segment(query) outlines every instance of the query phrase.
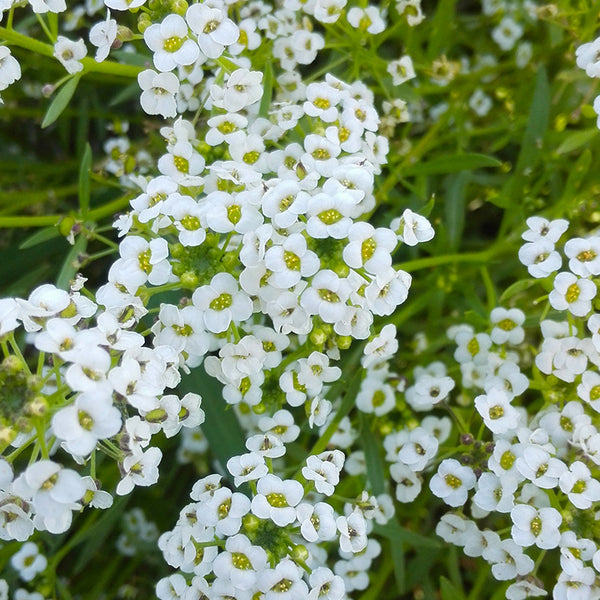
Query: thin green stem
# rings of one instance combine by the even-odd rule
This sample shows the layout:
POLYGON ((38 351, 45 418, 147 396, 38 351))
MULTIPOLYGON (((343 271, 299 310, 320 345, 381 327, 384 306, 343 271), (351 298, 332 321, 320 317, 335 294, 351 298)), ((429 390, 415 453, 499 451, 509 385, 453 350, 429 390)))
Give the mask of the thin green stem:
MULTIPOLYGON (((140 72, 144 70, 144 67, 122 64, 111 61, 106 61, 98 63, 92 58, 86 57, 80 60, 84 67, 83 74, 92 73, 99 73, 135 79, 140 72)), ((39 41, 35 39, 17 32, 13 29, 9 29, 5 27, 0 27, 0 40, 3 40, 11 44, 40 55, 54 58, 54 46, 39 41)))
POLYGON ((39 13, 35 13, 35 16, 42 29, 46 35, 49 41, 53 44, 56 42, 56 38, 53 36, 44 20, 39 13))

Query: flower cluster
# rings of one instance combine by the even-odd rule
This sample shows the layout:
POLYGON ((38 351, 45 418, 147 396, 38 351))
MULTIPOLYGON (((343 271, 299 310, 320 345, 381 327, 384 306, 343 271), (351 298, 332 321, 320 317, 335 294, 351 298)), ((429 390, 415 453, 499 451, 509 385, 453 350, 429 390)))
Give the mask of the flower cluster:
MULTIPOLYGON (((441 460, 429 482, 429 489, 451 507, 459 510, 442 516, 436 532, 447 541, 460 546, 468 556, 484 558, 491 566, 493 576, 500 581, 518 580, 509 586, 505 597, 513 599, 547 595, 540 581, 534 577, 539 551, 559 550, 561 568, 553 592, 554 599, 572 598, 571 590, 577 589, 578 598, 595 598, 599 591, 596 582, 600 566, 595 505, 600 500, 597 399, 600 388, 598 321, 592 305, 597 292, 595 260, 599 239, 596 234, 585 238, 572 237, 563 246, 570 270, 557 273, 563 260, 556 247, 569 222, 531 217, 519 256, 534 278, 546 277, 550 291, 540 325, 541 343, 533 358, 525 342, 526 313, 517 308, 495 308, 489 317, 489 333, 478 333, 468 324, 453 327, 447 334, 456 344, 454 357, 460 367, 462 388, 455 411, 461 430, 461 454, 441 460), (495 514, 493 529, 480 527, 477 522, 488 519, 495 514), (460 406, 473 403, 477 417, 460 410, 460 406), (503 523, 510 536, 498 535, 503 523), (470 499, 470 519, 465 507, 470 499)), ((456 383, 445 375, 444 366, 432 364, 432 375, 423 375, 421 369, 415 369, 415 384, 406 391, 406 401, 417 410, 431 410, 439 397, 444 401, 456 383), (416 401, 422 380, 432 387, 434 399, 416 401)), ((437 450, 436 440, 420 426, 388 446, 404 464, 407 456, 423 459, 420 468, 437 450), (409 435, 417 439, 422 449, 418 454, 404 448, 411 443, 409 435)), ((413 474, 419 468, 399 468, 389 452, 390 473, 410 489, 420 485, 413 474)))

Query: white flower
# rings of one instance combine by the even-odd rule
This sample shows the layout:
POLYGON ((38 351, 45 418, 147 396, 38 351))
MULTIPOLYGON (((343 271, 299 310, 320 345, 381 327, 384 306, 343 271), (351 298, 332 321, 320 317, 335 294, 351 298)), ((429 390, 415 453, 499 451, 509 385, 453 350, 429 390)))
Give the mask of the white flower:
POLYGON ((592 42, 591 42, 580 45, 576 50, 576 63, 579 68, 585 69, 586 73, 589 77, 600 77, 600 59, 599 55, 600 49, 600 38, 598 38, 592 42))
POLYGON ((341 551, 356 553, 361 552, 367 546, 366 521, 361 511, 357 508, 348 516, 339 516, 336 520, 336 525, 340 534, 339 541, 341 551))
POLYGON ((313 569, 309 577, 309 582, 311 589, 306 600, 342 600, 345 596, 346 589, 344 584, 344 580, 339 575, 335 575, 329 568, 323 567, 319 567, 313 569))
POLYGON ((368 6, 365 8, 352 7, 348 12, 347 17, 348 22, 354 27, 375 35, 384 31, 386 26, 381 10, 375 6, 368 6))
POLYGON ((154 115, 160 115, 164 117, 175 117, 177 112, 175 96, 179 89, 179 81, 176 75, 172 73, 157 73, 151 69, 147 69, 138 74, 138 82, 142 91, 140 102, 143 109, 147 114, 154 115))
POLYGON ((544 489, 550 489, 554 487, 558 484, 559 479, 567 469, 566 465, 560 460, 551 456, 549 452, 540 446, 533 444, 525 446, 521 456, 516 459, 516 466, 521 475, 529 479, 538 487, 544 489))
MULTIPOLYGON (((303 570, 288 558, 283 558, 274 569, 267 569, 262 571, 258 578, 257 586, 260 591, 259 594, 267 600, 277 600, 279 597, 282 600, 302 600, 308 596, 308 587, 302 579, 303 574, 303 570)), ((235 597, 242 598, 237 593, 235 597)))
POLYGON ((388 62, 387 71, 392 77, 392 81, 393 85, 400 85, 416 76, 411 57, 406 54, 399 59, 388 62))
POLYGON ((493 103, 491 98, 486 94, 479 88, 474 92, 469 99, 469 104, 470 108, 474 111, 476 115, 482 117, 486 115, 491 108, 493 103))
POLYGON ((536 508, 527 504, 518 504, 510 512, 513 523, 511 530, 511 535, 514 541, 519 545, 523 547, 534 545, 542 549, 550 549, 558 546, 560 539, 560 535, 559 527, 562 522, 562 517, 558 511, 551 507, 536 508))
POLYGON ((371 224, 364 222, 357 222, 352 224, 347 234, 348 242, 343 251, 343 258, 347 265, 355 269, 365 268, 370 273, 376 275, 380 270, 390 267, 392 263, 391 255, 396 247, 397 240, 396 235, 392 230, 385 228, 374 228, 371 224))
POLYGON ((510 344, 520 344, 524 338, 524 331, 521 326, 525 319, 525 314, 519 309, 515 308, 511 309, 507 309, 500 307, 495 307, 490 314, 490 321, 494 326, 490 336, 493 342, 497 344, 509 343, 510 344))
POLYGON ((262 519, 270 518, 277 526, 283 527, 292 523, 296 520, 296 509, 294 508, 300 501, 304 495, 304 490, 301 484, 294 480, 282 480, 274 474, 267 474, 258 481, 257 486, 257 493, 252 500, 251 506, 251 510, 253 514, 262 519))
POLYGON ((145 4, 146 0, 104 0, 104 4, 109 8, 116 10, 124 11, 137 8, 145 4))
POLYGON ((554 278, 554 289, 550 292, 549 301, 553 308, 560 310, 569 310, 573 315, 583 317, 587 315, 591 310, 591 301, 595 298, 597 291, 597 287, 591 280, 578 278, 574 274, 567 272, 561 272, 554 278))
POLYGON ((536 216, 528 218, 526 222, 529 229, 522 234, 522 238, 529 242, 535 242, 543 239, 555 244, 560 238, 563 233, 567 230, 569 223, 564 219, 558 219, 550 221, 542 217, 536 216))
POLYGON ((65 0, 28 0, 31 6, 34 13, 45 13, 49 12, 54 13, 59 13, 65 11, 67 7, 66 6, 65 0))
POLYGON ((213 571, 216 576, 231 581, 238 588, 242 590, 249 590, 255 587, 258 574, 264 572, 268 565, 267 553, 262 547, 253 545, 244 534, 236 534, 226 540, 225 551, 220 553, 213 562, 213 571))
POLYGON ((477 396, 474 401, 475 407, 483 419, 487 428, 494 433, 501 434, 516 430, 520 423, 520 415, 516 408, 510 404, 511 397, 502 389, 495 388, 490 390, 487 394, 477 396))
POLYGON ((234 477, 234 482, 237 488, 245 482, 262 478, 269 472, 265 462, 264 457, 260 454, 251 452, 239 456, 235 456, 230 458, 227 463, 227 469, 234 477))
POLYGON ((334 539, 337 531, 335 517, 335 513, 332 507, 326 502, 318 502, 313 505, 309 503, 301 503, 296 507, 297 517, 299 523, 302 536, 309 542, 328 541, 334 539))
POLYGON ((435 233, 432 226, 426 218, 406 208, 401 217, 394 218, 390 225, 391 229, 398 232, 398 239, 402 242, 410 246, 414 246, 419 243, 429 241, 434 237, 435 233))
POLYGON ((238 323, 249 318, 253 309, 251 300, 245 293, 240 290, 237 282, 230 273, 219 273, 212 278, 210 285, 202 286, 194 291, 192 298, 194 305, 202 311, 206 329, 214 333, 220 333, 226 331, 232 322, 238 323))
POLYGON ((519 249, 518 256, 521 263, 526 266, 530 275, 536 278, 544 278, 556 271, 562 266, 562 259, 560 254, 555 249, 554 243, 547 239, 540 239, 535 241, 526 243, 519 249))
POLYGON ((117 36, 117 24, 116 20, 110 18, 110 10, 108 10, 106 20, 102 22, 97 23, 90 29, 89 36, 90 43, 91 43, 98 48, 95 57, 96 62, 101 62, 106 59, 110 51, 112 45, 115 41, 117 36))
POLYGON ((26 501, 31 502, 35 513, 34 522, 37 529, 47 530, 51 533, 62 533, 68 529, 72 520, 72 511, 82 507, 78 502, 82 499, 86 489, 78 473, 70 469, 64 469, 59 465, 49 460, 41 460, 30 465, 13 483, 13 491, 26 501))
POLYGON ((600 237, 594 237, 588 239, 578 238, 574 238, 567 241, 564 248, 565 253, 569 259, 569 269, 578 276, 585 277, 600 275, 600 237))
POLYGON ((149 49, 153 52, 153 61, 156 68, 161 72, 172 71, 178 65, 185 66, 193 64, 198 58, 200 52, 196 43, 188 37, 188 26, 185 20, 178 14, 169 14, 160 24, 156 23, 146 28, 143 34, 144 40, 149 49))
MULTIPOLYGON (((227 17, 226 9, 222 9, 216 6, 210 6, 205 3, 191 5, 186 12, 186 19, 191 29, 197 36, 197 42, 201 52, 208 58, 219 58, 222 54, 226 46, 229 46, 237 42, 240 35, 238 27, 232 20, 227 17)), ((235 113, 237 109, 227 109, 235 113)))
POLYGON ((524 30, 522 26, 514 21, 512 17, 506 15, 501 21, 498 26, 493 29, 492 34, 492 38, 502 50, 507 51, 512 49, 517 41, 523 34, 524 30))
POLYGON ((263 88, 262 83, 263 73, 256 71, 252 71, 242 68, 235 71, 229 76, 224 89, 212 85, 210 92, 215 105, 229 112, 235 113, 246 107, 251 105, 260 100, 263 94, 263 88))
POLYGON ((9 48, 3 45, 4 46, 0 46, 0 91, 5 89, 14 82, 21 78, 21 69, 17 60, 13 57, 9 48))
POLYGON ((83 70, 83 64, 79 61, 86 56, 87 52, 83 39, 79 39, 76 43, 63 36, 58 36, 57 41, 54 46, 54 57, 58 59, 65 68, 69 74, 74 74, 83 70))
POLYGON ((10 562, 12 567, 17 570, 21 579, 28 582, 33 580, 37 574, 45 570, 47 564, 47 560, 45 556, 39 553, 38 546, 33 542, 27 542, 11 557, 10 562))
POLYGON ((435 495, 451 506, 456 507, 464 505, 467 499, 469 490, 475 486, 476 479, 475 475, 470 467, 461 465, 456 459, 445 459, 440 464, 437 472, 430 481, 430 489, 435 495))
POLYGON ((410 467, 400 463, 393 463, 390 467, 390 475, 394 481, 398 484, 396 488, 396 498, 399 502, 406 503, 411 502, 420 494, 422 487, 422 483, 419 477, 410 467))
POLYGON ((162 458, 162 453, 158 448, 152 447, 144 452, 139 451, 128 455, 124 458, 121 464, 121 468, 123 475, 116 489, 117 495, 127 495, 132 491, 135 485, 142 486, 150 486, 157 482, 159 476, 158 465, 162 458))
POLYGON ((569 466, 569 470, 562 473, 559 479, 559 486, 562 491, 568 495, 570 501, 575 507, 583 510, 591 507, 593 502, 600 500, 600 483, 597 479, 593 478, 589 469, 582 461, 575 461, 569 466))
POLYGON ((94 449, 98 440, 108 438, 118 433, 121 428, 122 423, 120 411, 112 403, 112 399, 109 395, 93 394, 89 392, 80 394, 76 397, 75 402, 71 405, 61 409, 55 413, 52 419, 52 428, 58 439, 63 440, 64 448, 73 455, 86 456, 94 449))
POLYGON ((501 541, 488 550, 485 555, 485 559, 492 564, 492 573, 496 579, 502 581, 514 579, 519 575, 523 576, 531 572, 534 568, 534 561, 527 555, 523 552, 522 548, 511 539, 506 539, 501 541))

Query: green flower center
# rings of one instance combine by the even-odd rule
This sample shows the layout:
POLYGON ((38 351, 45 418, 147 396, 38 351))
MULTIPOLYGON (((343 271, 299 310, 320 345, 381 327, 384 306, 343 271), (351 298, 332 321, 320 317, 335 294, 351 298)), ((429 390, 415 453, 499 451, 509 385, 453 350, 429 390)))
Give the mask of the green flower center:
POLYGON ((504 414, 504 410, 502 406, 498 405, 491 407, 489 411, 489 415, 490 419, 495 420, 500 418, 505 415, 504 414))
POLYGON ((444 478, 445 481, 448 486, 454 489, 457 489, 461 487, 462 483, 461 479, 451 474, 447 474, 444 478))
POLYGON ((289 505, 286 498, 284 494, 280 493, 274 493, 274 492, 266 495, 267 502, 272 506, 277 508, 281 508, 288 507, 289 505))
POLYGON ((565 297, 568 303, 572 303, 576 301, 579 297, 581 291, 577 283, 573 283, 575 284, 570 285, 566 292, 566 293, 565 297))
POLYGON ((78 419, 79 423, 84 430, 90 431, 93 427, 94 422, 90 415, 84 411, 80 410, 78 412, 78 419))
POLYGON ((362 242, 361 251, 361 255, 363 262, 367 261, 372 257, 375 252, 377 245, 373 238, 370 238, 362 242))
POLYGON ((186 159, 180 156, 174 156, 173 159, 174 164, 177 170, 182 173, 188 173, 189 171, 189 161, 186 159))
POLYGON ((338 210, 334 209, 329 209, 318 214, 318 218, 327 225, 332 225, 334 224, 343 218, 343 216, 338 210))
POLYGON ((243 570, 248 570, 253 568, 251 563, 245 554, 241 553, 232 553, 232 564, 236 569, 243 570))
POLYGON ((499 328, 505 331, 510 331, 516 327, 516 323, 509 319, 504 319, 502 320, 496 324, 499 328))
POLYGON ((541 533, 542 527, 542 521, 540 517, 536 515, 532 520, 530 524, 530 529, 534 536, 537 537, 541 533))
POLYGON ((200 227, 200 222, 198 218, 194 216, 188 215, 181 219, 181 224, 184 229, 191 231, 198 230, 200 227))
POLYGON ((233 298, 231 294, 226 293, 222 293, 216 298, 210 302, 209 306, 212 310, 219 311, 223 310, 231 306, 233 298))
POLYGON ((147 274, 151 272, 153 267, 150 263, 151 253, 150 249, 146 250, 138 255, 138 265, 141 270, 147 274))
POLYGON ((340 302, 340 299, 338 295, 332 291, 327 289, 320 289, 319 288, 318 293, 321 299, 328 302, 335 303, 340 302))
POLYGON ((295 271, 299 271, 301 267, 301 262, 298 256, 293 253, 288 251, 284 251, 284 261, 288 269, 295 271))
POLYGON ((241 209, 239 205, 234 204, 227 207, 227 214, 229 221, 235 225, 240 221, 241 217, 241 209))
POLYGON ((180 49, 183 44, 185 40, 184 38, 174 36, 164 40, 163 45, 164 50, 168 52, 174 52, 180 49))

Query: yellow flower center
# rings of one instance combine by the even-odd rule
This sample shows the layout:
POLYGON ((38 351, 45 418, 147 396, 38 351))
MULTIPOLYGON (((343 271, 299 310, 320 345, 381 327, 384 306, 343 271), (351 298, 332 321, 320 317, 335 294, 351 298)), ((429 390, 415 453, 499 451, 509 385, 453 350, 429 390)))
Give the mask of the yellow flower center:
POLYGON ((576 283, 573 284, 568 287, 565 297, 568 303, 572 303, 576 301, 578 298, 580 294, 580 289, 576 283))
POLYGON ((186 159, 180 156, 174 156, 173 159, 174 164, 177 170, 182 173, 188 173, 189 171, 189 161, 186 159))
POLYGON ((343 218, 343 216, 338 210, 334 209, 329 209, 318 214, 318 218, 327 225, 331 225, 334 224, 343 218))
POLYGON ((227 293, 221 293, 218 297, 214 299, 210 302, 209 306, 212 310, 219 311, 226 309, 232 305, 232 295, 227 293))
POLYGON ((168 52, 174 52, 180 49, 184 42, 184 38, 176 37, 178 36, 174 36, 167 39, 163 41, 163 49, 168 52))
POLYGON ((183 217, 180 222, 184 229, 191 231, 196 230, 200 228, 200 222, 198 218, 194 216, 188 215, 183 217))
POLYGON ((266 495, 267 502, 272 506, 277 508, 281 508, 288 507, 289 505, 286 498, 284 494, 280 493, 271 493, 266 495))
POLYGON ((78 421, 82 428, 88 431, 92 429, 94 422, 90 415, 84 411, 80 410, 78 412, 78 421))

